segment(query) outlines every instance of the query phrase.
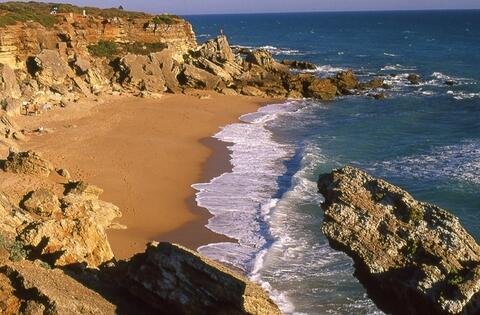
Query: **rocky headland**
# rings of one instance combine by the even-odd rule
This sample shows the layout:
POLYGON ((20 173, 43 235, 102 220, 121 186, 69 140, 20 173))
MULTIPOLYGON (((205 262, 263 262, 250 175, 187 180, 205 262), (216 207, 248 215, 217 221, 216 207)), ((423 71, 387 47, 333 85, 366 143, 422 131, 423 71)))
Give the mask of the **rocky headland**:
POLYGON ((325 212, 322 230, 333 247, 347 253, 355 262, 355 275, 366 288, 370 296, 380 308, 390 314, 480 314, 479 294, 480 282, 480 247, 462 226, 457 218, 445 210, 433 205, 415 200, 409 193, 385 181, 373 177, 358 169, 348 166, 328 174, 321 175, 318 182, 319 191, 325 198, 323 205, 325 212))

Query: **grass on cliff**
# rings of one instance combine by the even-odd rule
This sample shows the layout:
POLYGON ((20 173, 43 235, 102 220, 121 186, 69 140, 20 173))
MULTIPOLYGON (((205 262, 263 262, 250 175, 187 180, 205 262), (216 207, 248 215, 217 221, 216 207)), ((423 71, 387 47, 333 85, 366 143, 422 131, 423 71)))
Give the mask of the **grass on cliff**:
POLYGON ((7 2, 5 3, 0 3, 0 28, 9 25, 13 25, 19 22, 23 22, 30 21, 37 22, 46 27, 52 27, 56 22, 56 17, 50 14, 50 5, 47 10, 41 9, 45 4, 17 2, 7 2))
POLYGON ((164 24, 171 25, 179 23, 180 20, 181 22, 181 18, 175 15, 165 14, 161 14, 163 15, 158 15, 153 18, 152 21, 154 24, 159 25, 164 24))
MULTIPOLYGON (((52 27, 57 21, 57 16, 49 14, 53 7, 58 7, 58 13, 69 13, 82 14, 84 10, 88 15, 109 18, 117 17, 130 19, 139 18, 152 18, 152 15, 146 13, 127 11, 114 8, 107 9, 103 9, 91 7, 80 7, 69 4, 46 3, 29 1, 31 2, 8 2, 0 3, 0 27, 16 24, 18 22, 32 21, 37 22, 46 27, 52 27)), ((174 18, 169 17, 165 21, 169 21, 174 18)), ((163 20, 163 15, 161 16, 163 20)))
POLYGON ((123 44, 116 43, 112 41, 101 41, 96 44, 88 46, 89 52, 93 55, 100 58, 105 57, 110 59, 130 53, 138 55, 148 55, 148 54, 161 51, 166 48, 166 44, 162 43, 143 43, 137 42, 129 44, 123 44))

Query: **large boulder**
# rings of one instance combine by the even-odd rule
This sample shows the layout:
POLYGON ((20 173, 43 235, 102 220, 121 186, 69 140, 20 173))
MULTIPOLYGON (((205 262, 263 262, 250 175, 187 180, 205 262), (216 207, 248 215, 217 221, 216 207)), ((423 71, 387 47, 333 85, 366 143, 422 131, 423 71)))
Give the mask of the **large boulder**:
POLYGON ((133 294, 160 311, 168 310, 172 314, 243 314, 274 315, 281 314, 277 306, 273 303, 264 290, 244 277, 234 273, 218 263, 201 256, 197 253, 180 246, 167 243, 150 244, 145 253, 134 256, 128 264, 128 269, 124 285, 133 294))
POLYGON ((63 85, 68 76, 70 70, 68 63, 62 58, 57 50, 44 50, 32 60, 31 68, 35 73, 36 78, 40 84, 48 87, 52 85, 63 85))
POLYGON ((165 82, 163 78, 163 74, 158 60, 154 57, 149 56, 128 54, 120 60, 119 64, 120 72, 120 80, 123 87, 133 91, 143 91, 155 93, 159 93, 165 91, 165 82))
POLYGON ((122 215, 117 206, 110 203, 98 200, 98 188, 87 184, 79 184, 80 188, 76 187, 66 191, 66 196, 61 200, 63 214, 48 217, 28 223, 21 231, 18 238, 27 248, 32 248, 35 253, 52 264, 58 266, 64 266, 74 264, 83 263, 90 267, 96 267, 113 259, 114 255, 107 239, 106 230, 112 227, 112 221, 122 215))
POLYGON ((322 79, 314 77, 307 81, 306 96, 309 97, 316 98, 322 100, 333 100, 336 96, 338 91, 336 85, 333 84, 331 80, 327 79, 322 79))
POLYGON ((182 85, 189 88, 199 89, 214 90, 218 86, 221 81, 221 79, 207 71, 198 68, 194 66, 187 64, 182 65, 183 70, 179 76, 179 80, 182 85))
POLYGON ((32 151, 22 152, 18 152, 10 151, 10 152, 7 158, 3 163, 3 167, 4 171, 15 173, 32 175, 36 175, 48 177, 53 168, 52 164, 48 161, 44 159, 41 155, 37 153, 32 151))
POLYGON ((346 167, 321 176, 318 182, 318 188, 325 198, 323 205, 325 212, 322 230, 333 247, 344 251, 353 258, 355 265, 355 275, 367 289, 369 294, 380 308, 391 314, 443 314, 480 314, 480 247, 462 226, 457 217, 434 205, 415 200, 410 194, 400 188, 380 179, 375 178, 362 171, 352 167, 346 167))
POLYGON ((181 91, 177 77, 180 72, 180 69, 178 63, 174 58, 176 52, 174 49, 168 48, 156 53, 152 53, 150 56, 153 62, 158 63, 161 69, 167 90, 172 93, 178 93, 181 91))
POLYGON ((264 49, 258 49, 248 53, 245 57, 245 61, 250 64, 250 71, 255 71, 255 69, 251 69, 251 65, 255 65, 261 68, 270 72, 275 72, 286 73, 290 72, 288 66, 279 63, 274 59, 272 55, 268 50, 264 49))
POLYGON ((358 88, 359 82, 358 78, 355 76, 352 70, 347 70, 349 71, 344 71, 337 73, 335 77, 334 82, 338 89, 342 94, 351 94, 352 90, 358 88))
POLYGON ((27 211, 34 214, 45 217, 49 217, 57 213, 61 212, 60 204, 61 205, 59 200, 55 193, 50 190, 43 188, 30 192, 22 203, 22 207, 27 211))
POLYGON ((221 35, 213 39, 212 39, 201 45, 196 52, 196 55, 217 63, 222 64, 226 62, 235 62, 235 56, 231 49, 226 36, 221 35))

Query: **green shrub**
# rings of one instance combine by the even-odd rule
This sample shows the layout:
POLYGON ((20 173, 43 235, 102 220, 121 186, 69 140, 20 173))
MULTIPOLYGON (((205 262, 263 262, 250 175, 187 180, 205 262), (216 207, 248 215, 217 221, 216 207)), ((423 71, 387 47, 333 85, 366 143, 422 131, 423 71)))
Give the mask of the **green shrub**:
POLYGON ((9 259, 13 261, 18 261, 23 260, 27 257, 28 253, 28 251, 24 248, 24 244, 20 241, 17 240, 9 247, 10 255, 9 259))
POLYGON ((448 274, 447 279, 447 285, 451 286, 455 286, 458 285, 463 282, 464 279, 463 278, 460 274, 458 270, 454 269, 448 274))
POLYGON ((424 211, 422 207, 418 206, 415 206, 408 209, 408 216, 409 220, 417 223, 423 220, 424 218, 424 211))
POLYGON ((176 24, 179 23, 180 19, 178 16, 174 15, 162 14, 163 15, 158 15, 153 18, 152 21, 154 23, 157 25, 165 24, 170 25, 176 24))
POLYGON ((31 2, 17 2, 13 1, 9 2, 0 3, 0 27, 16 24, 18 22, 23 22, 31 20, 39 23, 46 27, 51 27, 56 23, 57 18, 49 13, 53 6, 58 7, 58 13, 69 13, 82 14, 84 9, 88 15, 110 18, 117 17, 130 19, 137 18, 151 18, 152 15, 140 12, 135 12, 120 10, 116 8, 107 9, 103 9, 91 7, 80 7, 68 4, 57 4, 29 1, 31 2))
POLYGON ((98 57, 104 57, 111 58, 117 56, 119 53, 119 48, 118 44, 112 41, 99 41, 97 44, 88 46, 88 49, 91 54, 98 57))
POLYGON ((39 23, 45 27, 50 28, 56 23, 57 19, 55 16, 50 14, 51 5, 45 6, 44 4, 39 6, 39 5, 34 3, 12 2, 8 2, 6 3, 0 3, 0 27, 4 27, 8 25, 13 25, 18 22, 22 22, 31 21, 39 23))

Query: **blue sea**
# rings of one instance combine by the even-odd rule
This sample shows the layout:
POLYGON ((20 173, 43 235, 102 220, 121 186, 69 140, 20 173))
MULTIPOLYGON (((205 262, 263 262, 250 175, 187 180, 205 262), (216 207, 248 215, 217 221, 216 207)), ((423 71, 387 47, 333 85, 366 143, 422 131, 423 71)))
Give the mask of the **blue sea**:
POLYGON ((383 314, 371 301, 353 274, 352 260, 343 253, 331 249, 321 231, 322 211, 319 205, 323 197, 317 193, 316 182, 318 175, 348 164, 361 168, 406 189, 418 199, 436 204, 453 212, 476 239, 480 241, 480 11, 407 11, 399 12, 324 13, 189 16, 200 43, 217 35, 222 28, 232 44, 254 48, 262 47, 270 50, 277 59, 293 59, 309 61, 319 65, 314 74, 323 77, 351 68, 363 81, 380 77, 393 86, 385 100, 377 100, 364 96, 346 96, 330 102, 308 100, 289 100, 281 104, 273 104, 241 117, 242 122, 224 127, 215 137, 230 144, 233 170, 206 183, 196 184, 198 204, 208 209, 214 216, 207 225, 210 229, 237 239, 238 243, 209 244, 198 249, 205 255, 235 265, 268 290, 285 314, 383 314), (406 78, 411 73, 418 73, 423 82, 416 86, 409 84, 406 78), (449 86, 444 83, 452 79, 459 84, 449 86))

